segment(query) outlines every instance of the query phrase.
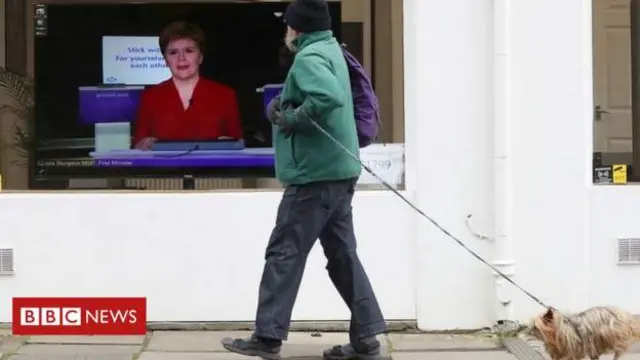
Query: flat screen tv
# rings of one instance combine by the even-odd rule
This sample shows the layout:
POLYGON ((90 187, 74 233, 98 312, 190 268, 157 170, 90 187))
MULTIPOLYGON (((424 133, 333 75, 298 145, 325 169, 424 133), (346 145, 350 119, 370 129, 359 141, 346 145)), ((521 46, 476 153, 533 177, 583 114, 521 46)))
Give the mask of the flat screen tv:
MULTIPOLYGON (((33 10, 36 22, 34 58, 36 90, 35 131, 37 150, 32 157, 31 173, 36 184, 42 180, 68 178, 106 178, 206 176, 215 177, 272 176, 274 161, 271 146, 271 129, 265 117, 265 102, 278 92, 293 57, 284 46, 285 25, 282 16, 288 2, 257 2, 163 3, 127 4, 39 4, 33 10), (204 32, 203 56, 198 68, 200 78, 211 81, 205 91, 216 94, 214 101, 198 99, 195 90, 187 102, 179 103, 178 89, 170 86, 171 73, 159 42, 163 29, 177 21, 196 25, 204 32), (235 126, 224 125, 218 133, 205 129, 182 132, 178 137, 164 139, 148 136, 157 124, 148 124, 143 121, 148 110, 165 119, 165 127, 179 118, 197 128, 211 112, 222 118, 235 118, 235 126), (164 95, 146 96, 150 89, 161 89, 164 95), (183 105, 185 114, 184 118, 174 107, 183 105), (138 138, 154 138, 148 144, 138 138)), ((329 2, 334 35, 340 40, 340 2, 329 2)), ((189 56, 189 45, 175 51, 178 62, 189 56)))

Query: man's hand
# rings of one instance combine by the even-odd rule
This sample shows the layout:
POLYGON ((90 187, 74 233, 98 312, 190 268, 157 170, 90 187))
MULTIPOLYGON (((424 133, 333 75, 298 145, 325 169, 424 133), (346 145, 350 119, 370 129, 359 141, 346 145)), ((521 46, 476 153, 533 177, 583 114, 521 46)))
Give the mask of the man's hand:
POLYGON ((282 111, 276 111, 270 116, 269 121, 274 125, 282 127, 287 125, 284 112, 282 111))
POLYGON ((278 95, 271 100, 267 106, 267 116, 268 120, 272 123, 275 123, 275 121, 281 111, 280 96, 278 95))
POLYGON ((283 110, 281 106, 280 96, 276 96, 271 100, 267 106, 267 115, 269 121, 274 125, 278 127, 279 131, 287 135, 291 135, 292 129, 286 122, 285 115, 283 110))
POLYGON ((279 96, 277 96, 271 100, 267 106, 267 115, 269 121, 274 125, 281 127, 286 127, 287 124, 286 121, 283 109, 282 109, 279 96))

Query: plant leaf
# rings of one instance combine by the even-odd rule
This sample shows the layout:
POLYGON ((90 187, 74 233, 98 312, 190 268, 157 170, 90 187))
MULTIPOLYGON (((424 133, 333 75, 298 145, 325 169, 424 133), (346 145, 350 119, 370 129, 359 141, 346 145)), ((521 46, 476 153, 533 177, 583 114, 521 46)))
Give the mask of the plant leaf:
POLYGON ((36 150, 37 146, 34 136, 35 92, 34 83, 31 78, 13 72, 5 68, 0 68, 0 121, 7 121, 7 114, 15 115, 11 118, 11 138, 10 142, 7 146, 16 151, 19 159, 17 162, 23 164, 27 162, 31 153, 36 150))

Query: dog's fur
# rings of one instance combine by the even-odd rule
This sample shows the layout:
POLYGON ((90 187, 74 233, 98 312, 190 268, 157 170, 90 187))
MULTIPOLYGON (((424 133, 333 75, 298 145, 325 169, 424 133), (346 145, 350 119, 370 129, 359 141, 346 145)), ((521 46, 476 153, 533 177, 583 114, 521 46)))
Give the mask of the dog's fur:
POLYGON ((640 321, 631 314, 618 308, 608 306, 592 307, 584 312, 573 314, 564 314, 552 308, 534 319, 527 330, 529 334, 542 341, 547 352, 553 360, 580 360, 585 358, 596 360, 603 354, 614 353, 614 360, 619 359, 621 355, 627 352, 631 344, 636 340, 640 339, 640 321))

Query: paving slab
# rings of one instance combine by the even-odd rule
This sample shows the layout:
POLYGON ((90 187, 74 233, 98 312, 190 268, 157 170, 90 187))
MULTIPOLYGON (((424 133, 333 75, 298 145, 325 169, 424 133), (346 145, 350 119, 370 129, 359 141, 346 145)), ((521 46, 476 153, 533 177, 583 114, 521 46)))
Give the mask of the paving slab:
POLYGON ((236 354, 215 352, 203 353, 175 352, 143 352, 137 360, 247 360, 252 358, 236 354))
MULTIPOLYGON (((326 345, 314 344, 297 344, 287 343, 282 346, 281 356, 286 359, 300 359, 304 358, 315 359, 321 359, 323 351, 328 348, 326 345)), ((381 355, 386 358, 391 358, 388 351, 386 347, 383 346, 381 350, 381 355)))
MULTIPOLYGON (((143 352, 137 360, 246 360, 251 358, 244 356, 227 352, 190 353, 188 352, 143 352)), ((293 356, 282 353, 282 360, 321 360, 321 355, 307 356, 293 356)))
POLYGON ((130 355, 14 355, 9 358, 9 360, 131 360, 132 356, 130 355))
POLYGON ((86 356, 90 355, 95 356, 113 356, 126 355, 130 357, 137 353, 141 350, 141 346, 132 346, 98 345, 26 345, 19 348, 16 353, 18 355, 42 356, 47 355, 57 356, 64 355, 74 355, 86 356))
POLYGON ((147 347, 147 350, 152 351, 192 352, 218 352, 225 351, 219 341, 226 336, 237 337, 245 337, 250 335, 250 332, 233 332, 197 331, 154 331, 147 347))
POLYGON ((479 351, 475 352, 471 351, 461 351, 459 352, 448 351, 444 352, 396 352, 392 354, 393 360, 517 360, 514 356, 504 351, 479 351))
POLYGON ((478 349, 483 350, 493 349, 498 350, 503 350, 497 340, 486 336, 468 335, 452 335, 430 334, 389 334, 388 337, 392 351, 416 351, 427 350, 431 351, 436 350, 451 350, 455 349, 468 350, 478 349))
MULTIPOLYGON (((226 352, 220 342, 224 337, 241 338, 250 336, 252 332, 229 332, 207 331, 157 331, 152 334, 147 350, 151 351, 196 352, 226 352)), ((288 339, 283 346, 283 352, 288 351, 298 351, 295 349, 309 348, 308 352, 315 354, 321 354, 322 350, 331 346, 348 342, 348 333, 323 333, 291 332, 288 339)))
POLYGON ((29 337, 26 343, 29 344, 68 344, 93 345, 91 344, 100 345, 110 344, 115 345, 142 345, 146 337, 143 335, 138 335, 134 336, 33 336, 29 337))
POLYGON ((25 339, 21 337, 14 337, 8 336, 10 337, 5 337, 0 339, 0 353, 12 353, 21 346, 25 339))

